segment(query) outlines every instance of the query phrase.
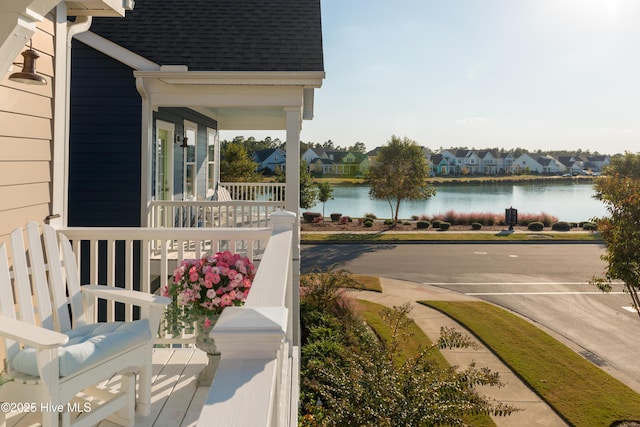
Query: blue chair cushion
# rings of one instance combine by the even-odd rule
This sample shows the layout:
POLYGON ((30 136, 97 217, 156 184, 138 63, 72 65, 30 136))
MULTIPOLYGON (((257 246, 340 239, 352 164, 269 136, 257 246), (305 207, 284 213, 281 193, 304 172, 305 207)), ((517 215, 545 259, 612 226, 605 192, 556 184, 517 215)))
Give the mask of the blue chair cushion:
MULTIPOLYGON (((96 364, 133 346, 150 340, 151 336, 149 323, 146 318, 131 322, 121 322, 99 323, 82 326, 63 333, 69 336, 69 341, 58 350, 59 364, 59 376, 63 377, 71 375, 89 366, 96 364)), ((36 358, 36 350, 31 347, 26 347, 17 353, 11 362, 11 367, 19 372, 39 377, 36 358)))

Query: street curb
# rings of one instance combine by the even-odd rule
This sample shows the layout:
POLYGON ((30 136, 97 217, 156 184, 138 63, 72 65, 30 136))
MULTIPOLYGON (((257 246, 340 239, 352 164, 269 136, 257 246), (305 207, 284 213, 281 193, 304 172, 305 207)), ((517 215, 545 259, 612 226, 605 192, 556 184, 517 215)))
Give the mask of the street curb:
POLYGON ((387 240, 384 241, 380 240, 326 240, 318 241, 301 239, 301 245, 319 245, 334 244, 338 245, 355 244, 385 244, 389 245, 410 244, 491 244, 592 244, 605 245, 605 241, 582 241, 560 240, 533 240, 511 241, 477 240, 395 240, 397 241, 387 240))

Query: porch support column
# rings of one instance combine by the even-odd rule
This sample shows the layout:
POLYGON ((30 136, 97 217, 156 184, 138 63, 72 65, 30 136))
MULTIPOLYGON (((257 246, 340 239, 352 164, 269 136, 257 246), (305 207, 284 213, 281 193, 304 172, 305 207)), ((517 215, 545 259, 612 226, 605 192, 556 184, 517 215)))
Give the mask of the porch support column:
POLYGON ((292 304, 293 316, 293 345, 300 347, 300 340, 299 299, 300 261, 300 221, 299 217, 300 195, 300 133, 302 117, 301 107, 293 107, 291 108, 285 108, 286 116, 286 173, 285 196, 285 209, 296 214, 296 220, 293 227, 292 252, 292 266, 293 288, 292 292, 293 298, 292 304))
POLYGON ((150 212, 149 207, 151 199, 152 175, 152 167, 153 143, 152 145, 153 131, 152 126, 153 112, 151 102, 142 77, 136 77, 136 87, 142 99, 141 126, 141 186, 140 227, 147 227, 149 224, 149 216, 150 212))

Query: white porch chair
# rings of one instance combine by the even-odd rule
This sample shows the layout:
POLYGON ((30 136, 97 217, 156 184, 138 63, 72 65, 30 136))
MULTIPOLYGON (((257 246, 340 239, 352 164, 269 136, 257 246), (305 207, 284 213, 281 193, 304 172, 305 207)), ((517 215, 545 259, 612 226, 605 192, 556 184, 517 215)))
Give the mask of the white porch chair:
MULTIPOLYGON (((37 223, 28 223, 27 230, 28 252, 25 248, 22 229, 15 230, 10 237, 12 268, 9 268, 6 244, 0 245, 0 336, 4 339, 5 353, 5 375, 12 380, 0 386, 0 402, 28 403, 33 406, 27 410, 46 408, 42 413, 42 426, 91 426, 106 418, 123 425, 134 425, 136 412, 145 417, 150 412, 151 374, 153 340, 157 334, 160 318, 169 299, 144 293, 113 287, 94 285, 80 286, 79 272, 70 242, 64 235, 58 236, 52 226, 44 225, 41 237, 37 223), (130 322, 95 323, 98 298, 140 306, 142 319, 130 322), (69 403, 81 393, 88 400, 89 410, 76 416, 69 413, 69 403), (106 389, 97 384, 121 375, 118 387, 106 389), (138 391, 136 400, 135 373, 138 373, 138 391)), ((4 424, 4 414, 0 414, 0 424, 4 424)))
MULTIPOLYGON (((222 227, 236 226, 232 222, 235 221, 235 206, 230 211, 230 206, 219 206, 213 210, 213 221, 211 221, 215 226, 222 227)), ((212 199, 212 200, 220 202, 232 202, 233 200, 228 190, 222 186, 218 185, 217 189, 212 199)))

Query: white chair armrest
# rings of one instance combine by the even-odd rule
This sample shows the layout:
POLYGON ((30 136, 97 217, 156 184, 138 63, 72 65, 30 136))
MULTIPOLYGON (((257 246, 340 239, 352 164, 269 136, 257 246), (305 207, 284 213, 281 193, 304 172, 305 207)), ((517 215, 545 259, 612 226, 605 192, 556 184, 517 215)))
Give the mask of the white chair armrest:
POLYGON ((84 294, 88 294, 98 298, 136 305, 144 307, 162 307, 166 306, 171 302, 170 298, 162 296, 154 295, 138 291, 102 285, 81 285, 81 290, 84 294))
POLYGON ((55 348, 67 343, 69 338, 64 334, 41 327, 0 315, 0 335, 11 339, 15 341, 23 343, 38 349, 55 348))

